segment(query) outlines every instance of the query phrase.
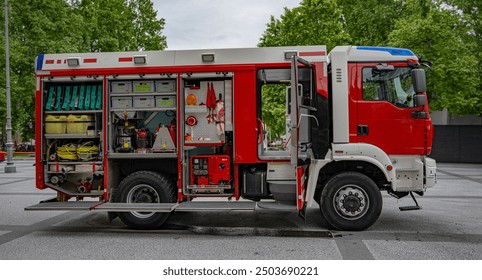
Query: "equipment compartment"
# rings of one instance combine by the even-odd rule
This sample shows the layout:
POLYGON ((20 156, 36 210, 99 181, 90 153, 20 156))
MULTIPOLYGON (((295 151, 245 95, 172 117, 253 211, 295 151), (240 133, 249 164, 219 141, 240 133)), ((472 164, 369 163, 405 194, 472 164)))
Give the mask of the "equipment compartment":
MULTIPOLYGON (((108 135, 108 156, 112 158, 131 158, 135 157, 144 158, 152 158, 161 156, 172 157, 176 157, 177 114, 176 105, 177 95, 175 91, 176 87, 176 79, 165 79, 110 81, 111 84, 122 82, 133 85, 133 92, 122 95, 112 92, 109 97, 111 101, 111 106, 108 110, 109 121, 112 125, 109 130, 108 135)), ((123 77, 116 77, 117 80, 123 77)), ((111 85, 112 90, 115 87, 111 85)))
POLYGON ((184 119, 185 127, 184 140, 186 145, 202 145, 206 146, 213 145, 223 145, 225 142, 225 132, 232 130, 231 121, 231 106, 230 102, 232 97, 232 82, 231 78, 218 78, 214 79, 186 79, 184 82, 184 119))
POLYGON ((52 77, 43 81, 42 102, 43 125, 44 133, 42 139, 42 157, 45 175, 45 184, 63 195, 61 200, 67 199, 72 196, 82 197, 87 196, 92 197, 103 195, 103 159, 102 155, 103 147, 102 137, 103 125, 103 116, 102 112, 104 95, 102 82, 97 81, 93 78, 82 78, 78 81, 63 77, 52 77))

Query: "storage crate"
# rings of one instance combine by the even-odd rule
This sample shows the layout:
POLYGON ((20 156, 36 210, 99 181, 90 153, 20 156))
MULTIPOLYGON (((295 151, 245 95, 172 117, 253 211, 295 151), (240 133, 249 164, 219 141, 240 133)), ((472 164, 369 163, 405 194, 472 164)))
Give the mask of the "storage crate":
POLYGON ((69 115, 67 118, 67 124, 66 128, 67 134, 86 134, 88 126, 94 126, 95 124, 93 120, 93 117, 89 115, 69 115))
POLYGON ((133 99, 133 108, 153 108, 154 106, 154 97, 152 96, 134 96, 133 99))
POLYGON ((158 81, 155 81, 155 86, 156 92, 161 93, 172 93, 176 92, 176 84, 174 80, 170 80, 164 81, 166 80, 162 80, 158 81))
POLYGON ((154 82, 152 81, 134 81, 133 84, 133 92, 136 93, 153 93, 154 91, 154 82))
POLYGON ((47 115, 45 119, 45 133, 48 134, 65 134, 66 132, 67 118, 65 115, 47 115))
POLYGON ((158 108, 172 108, 176 107, 176 96, 156 96, 155 99, 155 107, 158 108))
POLYGON ((132 97, 112 97, 112 102, 111 107, 114 109, 121 109, 132 108, 132 97))
POLYGON ((130 81, 112 81, 111 84, 111 93, 115 93, 113 94, 120 93, 128 93, 132 92, 132 82, 130 81))

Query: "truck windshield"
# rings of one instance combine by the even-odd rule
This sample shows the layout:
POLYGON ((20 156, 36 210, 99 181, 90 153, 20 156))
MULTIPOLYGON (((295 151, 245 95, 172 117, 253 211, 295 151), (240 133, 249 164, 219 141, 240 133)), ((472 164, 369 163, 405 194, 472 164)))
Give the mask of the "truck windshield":
POLYGON ((374 101, 387 101, 398 107, 403 108, 414 107, 413 96, 415 93, 413 87, 411 75, 411 69, 408 67, 395 67, 395 69, 391 71, 380 71, 373 67, 363 68, 363 100, 374 101))

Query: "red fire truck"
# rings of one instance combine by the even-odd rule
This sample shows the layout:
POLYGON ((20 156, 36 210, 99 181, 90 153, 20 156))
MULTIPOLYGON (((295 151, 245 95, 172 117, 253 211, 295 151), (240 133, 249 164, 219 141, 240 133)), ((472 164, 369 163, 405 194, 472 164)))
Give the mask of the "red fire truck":
POLYGON ((425 73, 417 56, 408 49, 381 47, 337 46, 328 54, 325 46, 294 46, 289 47, 166 51, 58 54, 38 55, 36 62, 36 185, 39 189, 49 188, 57 191, 57 197, 27 208, 27 210, 81 210, 104 211, 119 217, 130 228, 150 229, 160 227, 172 211, 251 211, 265 207, 297 209, 302 217, 307 207, 317 202, 324 218, 334 228, 342 230, 363 230, 375 223, 382 210, 382 190, 398 198, 410 194, 416 203, 413 193, 421 195, 436 183, 436 163, 426 156, 431 153, 433 132, 426 95, 425 73))

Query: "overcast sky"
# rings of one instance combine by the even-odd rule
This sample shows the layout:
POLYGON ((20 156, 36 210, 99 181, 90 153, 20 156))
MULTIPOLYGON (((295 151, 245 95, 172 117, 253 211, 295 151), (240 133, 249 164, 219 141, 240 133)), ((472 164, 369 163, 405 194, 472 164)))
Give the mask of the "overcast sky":
POLYGON ((167 36, 168 50, 218 48, 256 47, 265 29, 271 15, 278 18, 284 11, 283 7, 292 8, 298 6, 301 0, 153 0, 154 7, 158 12, 158 16, 166 20, 163 34, 167 36))

